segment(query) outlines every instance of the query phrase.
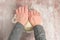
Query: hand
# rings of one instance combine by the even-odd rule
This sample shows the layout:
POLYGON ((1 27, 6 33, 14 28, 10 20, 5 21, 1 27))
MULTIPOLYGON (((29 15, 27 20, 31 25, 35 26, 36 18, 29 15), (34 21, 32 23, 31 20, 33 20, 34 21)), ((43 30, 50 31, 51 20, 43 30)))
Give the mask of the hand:
POLYGON ((29 13, 29 19, 30 23, 34 26, 43 24, 42 23, 42 19, 39 12, 38 12, 34 10, 30 10, 29 13))
POLYGON ((26 6, 21 6, 23 7, 18 7, 20 8, 16 9, 16 18, 17 22, 18 22, 24 25, 25 26, 28 20, 28 7, 26 6))

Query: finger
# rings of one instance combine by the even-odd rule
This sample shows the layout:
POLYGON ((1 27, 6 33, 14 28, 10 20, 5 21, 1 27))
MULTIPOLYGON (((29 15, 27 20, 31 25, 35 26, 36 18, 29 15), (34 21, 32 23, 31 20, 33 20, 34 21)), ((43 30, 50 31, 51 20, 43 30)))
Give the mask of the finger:
POLYGON ((32 16, 30 14, 30 10, 28 13, 29 17, 32 16))
POLYGON ((21 12, 21 7, 19 7, 19 15, 21 12))
POLYGON ((21 9, 21 13, 24 14, 24 6, 22 6, 21 9))
POLYGON ((33 14, 36 15, 37 15, 36 12, 36 10, 33 10, 33 14))
POLYGON ((32 12, 33 13, 31 9, 28 14, 29 16, 28 20, 29 19, 30 20, 32 16, 32 12))
POLYGON ((34 11, 34 15, 40 15, 39 12, 38 13, 35 9, 34 11))
POLYGON ((16 16, 19 16, 19 13, 17 8, 16 11, 16 16))
POLYGON ((29 22, 31 18, 31 12, 29 10, 28 16, 29 14, 28 18, 29 22))
POLYGON ((31 16, 35 15, 32 13, 35 11, 31 10, 30 11, 30 16, 31 16))
POLYGON ((24 13, 27 14, 28 14, 28 6, 24 6, 24 13))
POLYGON ((16 14, 18 14, 18 9, 16 9, 16 14))

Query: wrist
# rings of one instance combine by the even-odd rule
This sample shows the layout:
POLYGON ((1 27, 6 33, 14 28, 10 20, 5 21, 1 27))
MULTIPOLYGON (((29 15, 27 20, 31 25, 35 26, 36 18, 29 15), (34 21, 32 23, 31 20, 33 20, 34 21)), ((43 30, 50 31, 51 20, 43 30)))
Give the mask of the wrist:
POLYGON ((25 25, 25 23, 21 22, 18 23, 21 23, 24 27, 25 25))
POLYGON ((34 28, 36 25, 42 25, 42 23, 37 24, 33 25, 34 28))

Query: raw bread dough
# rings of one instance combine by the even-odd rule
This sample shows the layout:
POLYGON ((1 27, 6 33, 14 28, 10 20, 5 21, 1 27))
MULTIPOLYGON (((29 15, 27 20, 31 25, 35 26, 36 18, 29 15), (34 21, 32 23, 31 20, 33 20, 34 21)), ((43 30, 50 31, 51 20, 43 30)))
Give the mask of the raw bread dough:
POLYGON ((32 30, 32 26, 29 21, 28 21, 25 27, 26 32, 27 31, 31 31, 32 30))

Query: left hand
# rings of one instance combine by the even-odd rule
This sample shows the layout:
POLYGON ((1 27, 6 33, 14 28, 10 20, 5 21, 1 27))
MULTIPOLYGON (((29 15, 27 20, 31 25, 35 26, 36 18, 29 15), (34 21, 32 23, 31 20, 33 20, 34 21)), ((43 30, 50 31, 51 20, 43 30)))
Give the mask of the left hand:
POLYGON ((25 26, 28 20, 28 6, 21 6, 23 7, 18 7, 20 8, 16 9, 16 18, 17 22, 18 22, 24 25, 25 26))

